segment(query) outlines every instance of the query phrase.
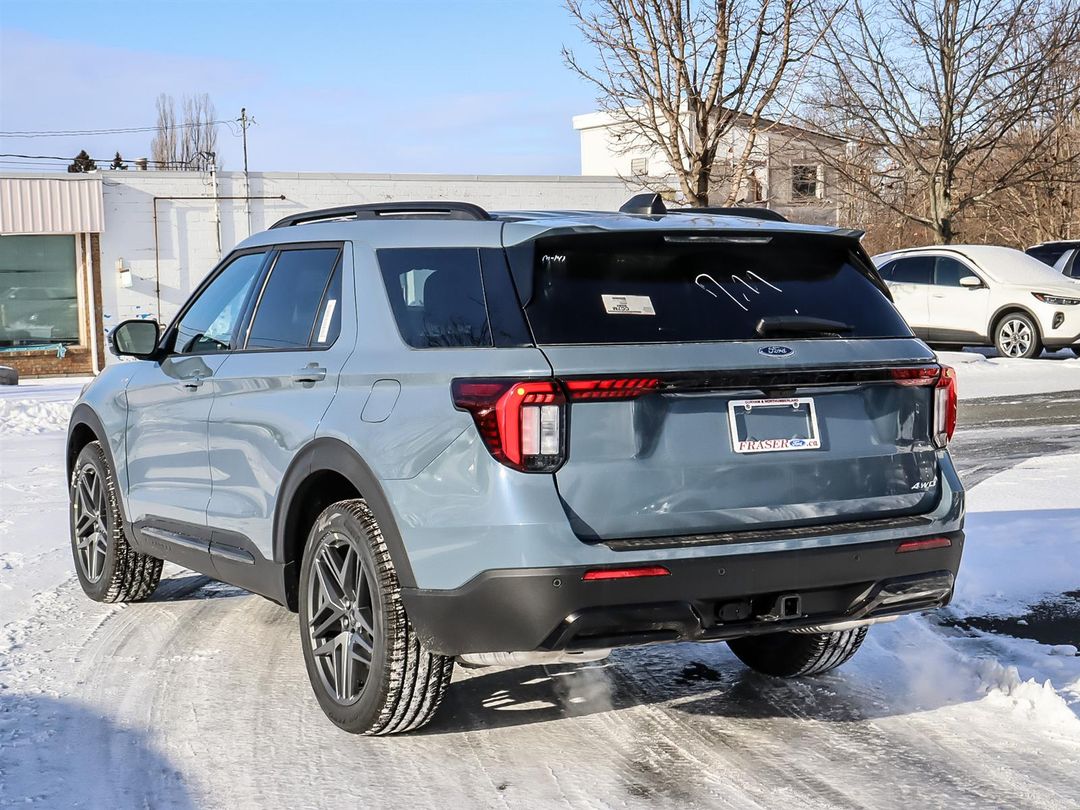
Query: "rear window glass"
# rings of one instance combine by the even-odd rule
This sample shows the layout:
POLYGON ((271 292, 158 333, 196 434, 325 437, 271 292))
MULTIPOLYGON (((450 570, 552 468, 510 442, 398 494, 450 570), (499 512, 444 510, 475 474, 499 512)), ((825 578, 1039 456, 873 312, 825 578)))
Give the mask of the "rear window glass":
POLYGON ((844 337, 909 337, 910 331, 887 298, 857 266, 845 239, 802 235, 744 235, 684 234, 620 234, 576 235, 536 240, 532 252, 512 250, 517 281, 532 289, 525 310, 538 344, 701 342, 761 339, 757 326, 763 321, 820 319, 845 324, 844 337), (531 263, 527 271, 519 273, 522 260, 531 263))
POLYGON ((492 341, 481 276, 479 252, 476 248, 434 248, 416 249, 400 248, 379 250, 377 255, 390 303, 401 334, 406 343, 414 348, 491 347, 492 341))

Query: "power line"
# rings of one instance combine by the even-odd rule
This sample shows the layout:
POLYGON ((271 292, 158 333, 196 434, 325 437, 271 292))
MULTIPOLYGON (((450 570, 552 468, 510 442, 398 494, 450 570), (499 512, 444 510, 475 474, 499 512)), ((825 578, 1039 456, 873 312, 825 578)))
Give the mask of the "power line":
POLYGON ((220 124, 233 124, 234 120, 224 120, 186 122, 170 125, 158 125, 143 127, 118 128, 89 130, 72 130, 62 131, 58 130, 40 131, 0 131, 0 137, 13 138, 66 137, 108 135, 149 132, 154 132, 164 129, 181 129, 220 124))

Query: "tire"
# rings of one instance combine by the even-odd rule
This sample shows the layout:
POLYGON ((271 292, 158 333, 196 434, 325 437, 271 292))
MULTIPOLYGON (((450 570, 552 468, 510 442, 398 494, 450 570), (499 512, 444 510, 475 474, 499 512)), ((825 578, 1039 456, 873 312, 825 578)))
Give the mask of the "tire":
POLYGON ((999 320, 994 331, 994 344, 1001 356, 1028 359, 1037 357, 1042 353, 1043 347, 1038 326, 1030 316, 1021 312, 1010 312, 999 320))
POLYGON ((454 658, 428 653, 412 627, 401 602, 399 582, 378 523, 364 500, 356 499, 334 503, 319 515, 308 537, 302 560, 299 588, 300 634, 306 669, 317 700, 327 717, 344 731, 357 734, 382 735, 413 731, 431 721, 452 677, 454 658))
POLYGON ((857 652, 866 636, 869 627, 863 627, 829 633, 803 633, 786 632, 733 639, 727 642, 733 653, 750 668, 767 675, 785 678, 818 675, 829 671, 845 663, 857 652))
POLYGON ((85 594, 97 602, 130 602, 144 600, 152 594, 160 581, 162 560, 134 551, 125 537, 114 476, 100 442, 92 441, 81 450, 76 460, 69 488, 71 545, 76 572, 85 594))

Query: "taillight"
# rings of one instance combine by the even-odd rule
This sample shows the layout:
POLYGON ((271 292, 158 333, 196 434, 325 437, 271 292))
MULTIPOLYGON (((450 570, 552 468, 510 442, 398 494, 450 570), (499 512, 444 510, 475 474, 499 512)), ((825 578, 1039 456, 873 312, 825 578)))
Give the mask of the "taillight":
POLYGON ((649 577, 670 576, 670 571, 662 566, 634 566, 636 567, 592 569, 585 572, 582 577, 582 581, 595 581, 649 577))
POLYGON ((942 367, 937 365, 895 368, 889 370, 890 376, 896 384, 907 386, 927 386, 934 385, 939 379, 942 367))
POLYGON ((452 381, 452 391, 455 407, 471 412, 483 442, 496 460, 518 470, 530 472, 552 472, 561 465, 565 457, 565 397, 559 384, 553 380, 520 381, 463 379, 452 381))
POLYGON ((941 366, 941 371, 936 383, 934 392, 933 433, 934 444, 943 448, 947 446, 952 437, 956 426, 958 398, 956 375, 954 368, 947 366, 941 366))

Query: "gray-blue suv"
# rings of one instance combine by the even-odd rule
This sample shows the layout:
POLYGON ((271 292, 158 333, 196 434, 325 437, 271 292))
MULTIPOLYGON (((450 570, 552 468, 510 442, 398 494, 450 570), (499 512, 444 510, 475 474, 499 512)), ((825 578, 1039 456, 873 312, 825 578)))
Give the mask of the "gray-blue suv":
POLYGON ((642 195, 617 212, 525 211, 490 213, 467 202, 360 204, 291 216, 241 243, 212 271, 166 328, 146 319, 123 322, 109 336, 114 353, 135 360, 111 364, 84 392, 72 414, 67 447, 73 556, 85 592, 97 601, 142 600, 154 593, 164 559, 265 596, 299 613, 303 654, 316 698, 330 719, 346 731, 377 734, 412 730, 431 720, 450 682, 453 664, 519 664, 596 659, 612 648, 654 642, 724 640, 747 666, 781 678, 821 673, 846 661, 862 643, 869 624, 949 602, 962 551, 963 491, 946 449, 956 420, 955 377, 906 326, 854 231, 801 225, 721 211, 667 211, 659 198, 642 195))

